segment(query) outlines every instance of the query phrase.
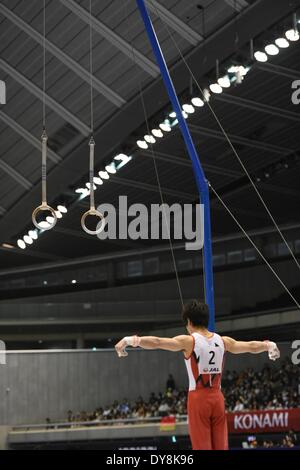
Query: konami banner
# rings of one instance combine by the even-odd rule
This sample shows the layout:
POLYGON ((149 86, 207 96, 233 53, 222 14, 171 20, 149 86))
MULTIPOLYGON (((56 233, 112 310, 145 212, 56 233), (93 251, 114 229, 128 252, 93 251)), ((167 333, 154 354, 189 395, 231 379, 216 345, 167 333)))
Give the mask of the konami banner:
POLYGON ((227 415, 228 425, 228 431, 233 434, 240 433, 252 433, 279 432, 292 430, 295 431, 300 431, 300 408, 296 409, 289 409, 271 410, 228 413, 227 415))

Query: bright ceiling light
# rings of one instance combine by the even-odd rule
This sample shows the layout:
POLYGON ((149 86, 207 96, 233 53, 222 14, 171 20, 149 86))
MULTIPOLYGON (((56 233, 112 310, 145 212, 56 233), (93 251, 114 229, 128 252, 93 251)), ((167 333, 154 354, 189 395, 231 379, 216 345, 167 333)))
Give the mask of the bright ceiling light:
POLYGON ((48 216, 47 215, 46 220, 50 225, 53 224, 54 220, 54 217, 52 216, 48 216))
POLYGON ((37 230, 30 230, 28 233, 28 234, 33 240, 37 240, 38 238, 38 234, 37 230))
POLYGON ((183 108, 183 109, 187 114, 191 114, 195 113, 195 109, 193 105, 191 104, 184 104, 182 108, 183 108))
POLYGON ((157 138, 163 138, 163 131, 162 133, 161 129, 154 129, 151 131, 153 135, 157 138))
POLYGON ((145 134, 144 139, 147 143, 153 144, 157 141, 156 140, 152 135, 146 135, 145 134))
POLYGON ((205 102, 209 102, 210 100, 211 95, 208 89, 206 87, 203 91, 203 97, 205 102))
POLYGON ((139 140, 136 142, 139 148, 144 149, 148 149, 148 145, 146 141, 142 140, 139 140))
POLYGON ((84 194, 86 190, 85 188, 77 188, 75 191, 75 193, 80 194, 84 194))
POLYGON ((107 180, 111 177, 110 176, 107 171, 99 171, 99 173, 98 173, 101 179, 107 180))
POLYGON ((29 245, 32 245, 33 244, 33 240, 29 235, 25 235, 23 238, 24 242, 29 245))
POLYGON ((71 280, 72 284, 76 284, 77 282, 77 280, 72 280, 72 282, 71 280))
POLYGON ((288 48, 290 44, 289 43, 286 38, 280 37, 275 40, 275 44, 280 48, 288 48))
POLYGON ((68 211, 66 207, 67 206, 62 205, 58 205, 57 208, 61 213, 66 214, 68 211))
POLYGON ((25 249, 26 247, 26 245, 24 241, 25 240, 19 239, 17 242, 18 247, 22 249, 25 249))
POLYGON ((268 44, 265 48, 265 52, 269 55, 274 56, 279 54, 279 48, 274 44, 268 44))
POLYGON ((258 51, 257 50, 254 54, 255 59, 259 62, 266 62, 268 61, 268 57, 266 53, 264 52, 258 51))
POLYGON ((80 200, 88 196, 89 194, 90 196, 90 190, 86 188, 82 188, 84 189, 80 188, 82 189, 80 192, 80 200))
POLYGON ((118 170, 120 169, 132 160, 132 157, 124 154, 120 154, 114 157, 114 160, 119 161, 121 162, 116 166, 117 171, 118 170))
MULTIPOLYGON (((90 189, 90 182, 87 182, 86 185, 86 187, 89 191, 90 189)), ((93 186, 95 191, 97 188, 97 187, 95 184, 93 186)))
POLYGON ((245 67, 242 65, 240 66, 238 66, 238 68, 237 72, 241 74, 243 77, 246 76, 250 69, 250 67, 245 67))
POLYGON ((94 177, 93 180, 94 184, 99 186, 102 185, 103 185, 103 183, 102 179, 98 177, 94 177))
POLYGON ((250 69, 250 67, 246 67, 242 65, 233 65, 229 68, 228 69, 228 73, 234 74, 238 73, 242 76, 246 76, 250 69))
POLYGON ((117 170, 116 169, 115 163, 113 162, 111 163, 108 165, 107 164, 105 168, 106 172, 107 172, 111 174, 116 174, 117 170))
POLYGON ((223 91, 222 87, 217 83, 214 83, 209 86, 210 89, 213 93, 218 94, 222 93, 223 91))
POLYGON ((49 227, 49 223, 46 221, 42 221, 39 223, 39 227, 42 227, 40 228, 45 229, 49 227))
POLYGON ((171 132, 172 129, 168 120, 164 121, 166 122, 160 124, 159 126, 162 131, 167 132, 171 132))
POLYGON ((172 111, 169 115, 169 117, 173 119, 174 117, 175 119, 177 115, 175 111, 172 111))
POLYGON ((197 97, 193 97, 195 98, 192 98, 191 103, 192 101, 193 106, 198 107, 203 107, 205 103, 204 102, 201 98, 197 97))
POLYGON ((295 29, 291 29, 287 31, 286 30, 285 36, 286 34, 286 37, 289 41, 294 42, 299 40, 299 32, 295 29))
POLYGON ((226 75, 218 79, 218 84, 223 88, 229 88, 231 85, 230 79, 228 75, 226 75))
POLYGON ((59 211, 55 211, 56 216, 59 220, 60 219, 63 217, 61 212, 59 211))
POLYGON ((131 157, 130 157, 124 154, 119 154, 114 157, 114 160, 125 162, 127 163, 128 162, 133 158, 131 157))
POLYGON ((229 73, 236 73, 237 69, 237 68, 238 67, 233 65, 229 67, 228 70, 229 73))

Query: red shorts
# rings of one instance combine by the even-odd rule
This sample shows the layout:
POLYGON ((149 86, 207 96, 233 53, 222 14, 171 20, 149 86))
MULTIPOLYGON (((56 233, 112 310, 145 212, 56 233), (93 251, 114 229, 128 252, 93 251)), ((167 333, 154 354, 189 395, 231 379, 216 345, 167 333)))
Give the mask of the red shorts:
POLYGON ((194 391, 190 391, 188 395, 188 410, 189 432, 193 450, 228 450, 228 443, 227 420, 225 412, 224 396, 220 390, 211 388, 209 389, 199 389, 194 391))

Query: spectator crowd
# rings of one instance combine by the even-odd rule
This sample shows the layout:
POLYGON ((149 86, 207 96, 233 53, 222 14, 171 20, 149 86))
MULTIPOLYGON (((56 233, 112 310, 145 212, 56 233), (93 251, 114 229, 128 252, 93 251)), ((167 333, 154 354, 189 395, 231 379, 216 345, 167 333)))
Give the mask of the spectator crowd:
MULTIPOLYGON (((286 360, 281 363, 277 368, 266 366, 259 372, 249 368, 239 373, 235 371, 226 371, 223 376, 222 387, 226 402, 226 410, 230 412, 272 409, 295 408, 300 407, 300 381, 298 368, 286 360)), ((68 422, 101 421, 134 419, 138 418, 145 419, 161 417, 173 415, 178 418, 187 414, 187 390, 178 390, 171 374, 166 382, 166 392, 156 394, 152 392, 147 400, 140 396, 135 402, 131 402, 125 398, 122 402, 115 401, 111 404, 101 406, 92 412, 83 411, 75 413, 69 409, 68 416, 68 422)))
POLYGON ((279 448, 283 448, 290 449, 298 445, 299 445, 297 435, 291 429, 282 439, 275 442, 271 440, 266 440, 264 439, 259 441, 256 437, 252 437, 248 439, 248 442, 244 443, 243 447, 251 449, 271 449, 275 450, 279 448))

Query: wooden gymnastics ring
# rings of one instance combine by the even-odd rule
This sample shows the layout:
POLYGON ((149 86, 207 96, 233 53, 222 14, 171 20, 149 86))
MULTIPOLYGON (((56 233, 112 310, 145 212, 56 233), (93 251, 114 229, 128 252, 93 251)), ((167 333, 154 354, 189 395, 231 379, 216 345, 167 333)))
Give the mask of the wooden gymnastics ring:
POLYGON ((88 211, 83 214, 81 218, 81 225, 84 231, 89 234, 92 235, 97 235, 102 232, 105 226, 105 220, 104 215, 97 210, 96 211, 95 207, 91 207, 88 211), (101 223, 99 227, 94 231, 87 228, 86 223, 86 218, 89 216, 93 216, 98 217, 101 221, 101 223))
POLYGON ((57 216, 55 210, 51 207, 45 202, 44 202, 34 210, 32 214, 32 219, 34 226, 40 230, 50 230, 56 225, 57 221, 57 216), (39 212, 43 212, 41 211, 49 211, 54 219, 52 223, 48 222, 48 226, 43 227, 37 222, 36 218, 39 212))

